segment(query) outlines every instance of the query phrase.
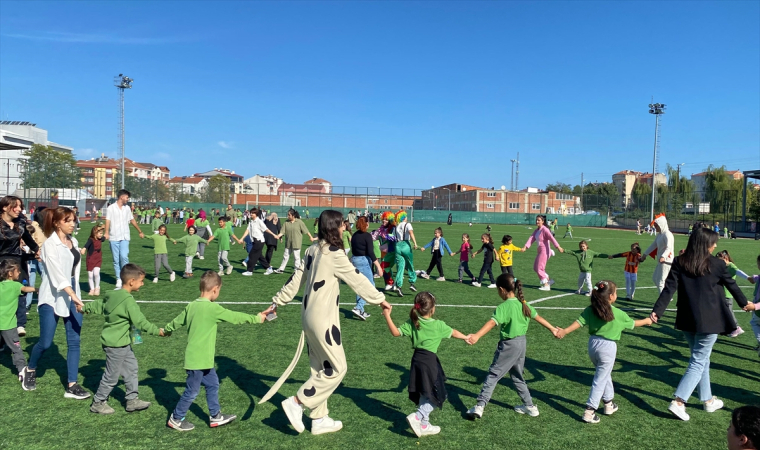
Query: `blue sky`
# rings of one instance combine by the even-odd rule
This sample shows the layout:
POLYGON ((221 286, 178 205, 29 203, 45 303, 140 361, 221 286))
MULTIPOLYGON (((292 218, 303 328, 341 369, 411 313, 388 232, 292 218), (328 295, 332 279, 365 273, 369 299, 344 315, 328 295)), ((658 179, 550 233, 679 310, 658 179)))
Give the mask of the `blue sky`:
POLYGON ((174 176, 225 167, 248 176, 271 173, 297 183, 317 175, 338 185, 420 187, 456 182, 482 186, 510 186, 510 160, 520 151, 520 187, 545 185, 558 180, 577 185, 583 171, 587 181, 609 181, 612 173, 625 169, 651 171, 654 118, 646 112, 651 99, 669 105, 662 122, 660 168, 686 162, 683 173, 697 173, 710 163, 734 169, 760 169, 760 1, 685 2, 242 2, 0 2, 0 118, 31 121, 48 130, 52 141, 72 146, 80 158, 117 153, 118 106, 113 77, 121 72, 135 79, 134 88, 126 93, 127 157, 169 166, 174 176))

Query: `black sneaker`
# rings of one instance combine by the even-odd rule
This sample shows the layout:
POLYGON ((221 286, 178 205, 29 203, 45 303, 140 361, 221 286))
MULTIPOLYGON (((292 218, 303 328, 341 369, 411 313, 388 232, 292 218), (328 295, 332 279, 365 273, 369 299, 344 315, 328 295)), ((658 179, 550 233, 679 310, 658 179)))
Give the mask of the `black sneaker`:
POLYGON ((178 420, 174 419, 173 414, 172 414, 167 422, 167 426, 176 430, 181 431, 190 431, 194 429, 194 425, 188 421, 184 419, 178 420))
POLYGON ((215 416, 210 417, 210 427, 218 427, 226 424, 236 419, 236 415, 225 415, 220 412, 215 416))
POLYGON ((403 297, 403 294, 401 290, 398 286, 394 286, 394 290, 398 295, 399 297, 403 297))
POLYGON ((414 292, 417 292, 417 288, 412 284, 410 284, 409 289, 414 292))
POLYGON ((27 368, 23 368, 23 377, 22 388, 27 391, 36 390, 36 371, 32 371, 27 368))
POLYGON ((85 390, 77 383, 66 388, 64 396, 66 398, 71 398, 81 400, 89 398, 91 394, 85 390))

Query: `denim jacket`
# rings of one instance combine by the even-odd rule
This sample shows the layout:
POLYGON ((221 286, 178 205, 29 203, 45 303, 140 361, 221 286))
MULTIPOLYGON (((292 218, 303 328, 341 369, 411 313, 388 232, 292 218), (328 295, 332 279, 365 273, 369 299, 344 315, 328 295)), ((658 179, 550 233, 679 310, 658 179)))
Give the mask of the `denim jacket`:
MULTIPOLYGON (((441 237, 440 239, 439 246, 439 250, 441 254, 441 255, 445 255, 447 253, 444 253, 444 249, 446 250, 448 254, 452 253, 452 252, 447 243, 445 239, 446 238, 441 237)), ((424 246, 423 245, 423 250, 429 248, 427 247, 431 247, 431 255, 433 251, 435 238, 434 239, 424 246)))

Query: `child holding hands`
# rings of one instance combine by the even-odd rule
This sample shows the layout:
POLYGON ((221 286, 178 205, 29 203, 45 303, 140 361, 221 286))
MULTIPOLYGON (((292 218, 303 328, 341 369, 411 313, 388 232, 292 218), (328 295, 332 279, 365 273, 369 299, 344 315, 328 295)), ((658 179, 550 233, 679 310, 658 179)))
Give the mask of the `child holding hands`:
POLYGON ((436 353, 442 340, 453 337, 459 339, 465 340, 466 336, 450 327, 442 321, 431 318, 435 312, 436 298, 429 292, 421 292, 416 295, 414 305, 410 312, 410 319, 397 329, 390 316, 392 307, 386 307, 383 311, 389 330, 394 337, 407 336, 411 338, 412 346, 415 350, 412 356, 408 389, 409 399, 418 405, 418 410, 407 416, 407 421, 417 437, 428 435, 434 435, 440 433, 440 427, 430 424, 429 417, 435 406, 441 408, 447 396, 445 385, 445 375, 436 353))
POLYGON ((473 345, 493 328, 498 325, 500 329, 500 339, 488 374, 478 397, 476 405, 467 411, 467 415, 472 419, 481 418, 495 388, 501 378, 509 373, 523 404, 514 407, 515 412, 535 417, 539 415, 538 408, 533 404, 529 389, 523 377, 526 349, 526 334, 531 319, 535 320, 550 331, 556 336, 557 329, 539 315, 533 307, 526 302, 523 294, 522 283, 509 274, 501 274, 496 281, 498 292, 504 302, 499 305, 491 318, 478 332, 467 337, 467 342, 473 345))
POLYGON ((0 297, 0 344, 4 343, 12 351, 12 360, 18 371, 18 379, 22 384, 23 390, 33 390, 33 386, 24 383, 24 376, 27 365, 20 343, 17 325, 16 314, 19 296, 23 293, 35 292, 35 288, 26 286, 17 281, 21 273, 19 262, 9 259, 0 262, 0 297))
POLYGON ((437 267, 440 276, 435 280, 440 281, 445 281, 442 263, 442 258, 445 253, 453 256, 454 254, 449 247, 446 241, 443 237, 442 229, 439 227, 434 230, 434 238, 419 250, 424 251, 429 247, 431 247, 431 261, 426 272, 423 272, 420 276, 424 278, 430 278, 433 268, 437 267))

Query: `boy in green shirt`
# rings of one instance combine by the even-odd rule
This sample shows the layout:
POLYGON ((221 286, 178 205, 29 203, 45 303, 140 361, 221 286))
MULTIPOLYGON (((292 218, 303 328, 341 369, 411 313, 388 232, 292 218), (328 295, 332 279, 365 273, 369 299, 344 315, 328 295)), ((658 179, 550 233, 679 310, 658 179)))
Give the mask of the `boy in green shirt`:
POLYGON ((228 259, 228 253, 230 249, 230 241, 232 234, 231 227, 228 227, 229 223, 226 216, 222 216, 218 218, 219 228, 212 233, 211 237, 207 239, 207 244, 210 244, 213 239, 217 238, 218 244, 218 258, 219 268, 218 275, 222 276, 225 274, 223 266, 226 266, 226 274, 230 275, 233 269, 228 259))
POLYGON ((104 373, 90 409, 91 412, 102 414, 112 414, 115 410, 107 404, 108 397, 118 382, 120 376, 124 377, 126 405, 126 412, 133 412, 147 409, 151 403, 138 399, 138 370, 137 361, 131 347, 131 338, 130 333, 133 326, 150 334, 164 336, 164 331, 148 321, 142 313, 132 294, 142 287, 146 272, 136 264, 128 263, 121 270, 122 289, 108 292, 104 298, 85 304, 81 311, 88 314, 101 314, 105 316, 105 322, 101 336, 101 343, 106 354, 106 365, 104 373))
POLYGON ((566 232, 564 236, 563 235, 563 239, 569 236, 572 240, 573 237, 572 232, 572 227, 569 222, 568 222, 566 226, 566 232))
POLYGON ((593 268, 593 262, 595 257, 608 258, 609 255, 593 251, 588 249, 588 243, 584 240, 579 243, 579 250, 571 251, 565 251, 564 254, 574 256, 577 260, 579 266, 580 272, 578 279, 578 288, 576 292, 578 295, 582 294, 581 290, 585 282, 588 290, 584 294, 590 297, 592 289, 591 273, 593 268))
POLYGON ((191 431, 195 426, 185 419, 186 413, 199 393, 201 385, 205 387, 210 416, 210 427, 217 427, 235 420, 236 415, 225 415, 221 413, 218 397, 219 381, 214 366, 214 362, 217 327, 218 322, 226 322, 235 324, 254 323, 262 323, 272 308, 256 315, 252 315, 228 310, 215 302, 219 295, 222 283, 220 276, 212 271, 208 271, 201 277, 200 284, 201 297, 192 302, 171 322, 164 327, 168 334, 181 327, 188 326, 188 343, 186 349, 184 367, 187 373, 187 386, 169 420, 167 426, 180 431, 191 431))
POLYGON ((183 278, 189 278, 193 276, 193 270, 192 266, 193 260, 197 252, 198 245, 207 241, 196 234, 197 230, 195 226, 190 226, 188 229, 188 235, 182 237, 174 241, 174 244, 181 242, 185 244, 185 251, 186 267, 184 275, 183 273, 183 278))

